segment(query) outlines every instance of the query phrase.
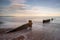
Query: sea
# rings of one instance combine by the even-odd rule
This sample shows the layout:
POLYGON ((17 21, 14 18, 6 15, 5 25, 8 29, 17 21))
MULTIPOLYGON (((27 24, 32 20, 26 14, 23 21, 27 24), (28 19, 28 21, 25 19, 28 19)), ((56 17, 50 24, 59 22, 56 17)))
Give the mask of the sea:
MULTIPOLYGON (((60 24, 60 17, 58 16, 21 16, 17 17, 13 16, 0 16, 0 20, 1 24, 0 22, 0 28, 15 28, 24 24, 28 23, 28 20, 32 20, 33 24, 34 25, 39 26, 37 25, 43 25, 43 22, 42 21, 46 19, 49 19, 54 18, 52 19, 54 20, 49 23, 45 25, 52 24, 56 25, 59 24, 60 24)), ((42 27, 43 27, 44 26, 42 26, 42 27)), ((59 25, 59 26, 60 26, 60 25, 59 25)))
POLYGON ((15 16, 0 16, 0 28, 5 28, 6 30, 7 28, 16 28, 22 25, 28 23, 28 20, 32 20, 33 25, 32 25, 32 33, 35 33, 33 34, 35 38, 36 37, 34 40, 39 38, 39 35, 40 35, 40 31, 42 31, 43 32, 44 31, 44 34, 41 35, 44 37, 43 39, 45 40, 47 38, 48 40, 60 40, 60 16, 19 16, 19 17, 15 17, 15 16), (53 18, 53 20, 51 20, 49 23, 45 23, 43 24, 43 20, 50 19, 53 18), (43 35, 45 35, 45 37, 43 35), (53 39, 51 39, 52 37, 53 39), (55 36, 53 37, 53 36, 55 36), (48 38, 48 37, 50 37, 48 38), (37 35, 36 35, 37 34, 37 35), (50 36, 49 35, 50 35, 50 36), (38 37, 37 37, 38 36, 38 37), (45 38, 45 39, 44 38, 45 38), (50 38, 50 39, 49 39, 50 38))

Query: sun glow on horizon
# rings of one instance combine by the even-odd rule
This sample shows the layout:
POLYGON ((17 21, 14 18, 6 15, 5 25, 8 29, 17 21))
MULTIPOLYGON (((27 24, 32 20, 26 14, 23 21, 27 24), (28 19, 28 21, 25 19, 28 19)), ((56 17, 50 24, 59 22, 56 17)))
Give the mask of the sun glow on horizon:
POLYGON ((26 14, 21 14, 15 13, 17 14, 11 14, 7 16, 60 16, 60 14, 32 14, 34 13, 26 14))

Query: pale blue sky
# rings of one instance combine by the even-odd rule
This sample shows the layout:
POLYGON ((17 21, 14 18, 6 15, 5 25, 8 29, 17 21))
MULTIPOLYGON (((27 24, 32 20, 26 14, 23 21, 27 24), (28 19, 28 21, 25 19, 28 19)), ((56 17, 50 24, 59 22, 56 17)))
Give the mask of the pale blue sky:
MULTIPOLYGON (((1 11, 1 13, 3 13, 4 15, 8 15, 11 14, 11 15, 15 13, 19 13, 19 12, 16 12, 17 10, 20 10, 21 11, 21 10, 24 11, 24 10, 35 10, 36 11, 36 8, 38 10, 40 9, 40 11, 43 9, 43 11, 41 12, 40 13, 44 12, 45 9, 47 12, 46 13, 51 12, 51 13, 59 13, 60 14, 60 0, 15 0, 15 1, 14 0, 0 0, 0 11, 1 11), (18 6, 16 4, 19 4, 18 6), (42 9, 41 9, 42 6, 42 9), (8 9, 10 9, 8 10, 8 9), (15 7, 16 6, 16 7, 15 7), (2 8, 1 7, 2 7, 2 8), (46 9, 47 9, 47 10, 46 9), (55 12, 54 12, 55 11, 55 12)), ((25 13, 22 13, 22 14, 25 14, 25 13)))
MULTIPOLYGON (((60 0, 27 0, 26 4, 33 6, 44 6, 49 7, 60 8, 60 0)), ((7 6, 11 4, 10 0, 0 0, 0 6, 7 6)))

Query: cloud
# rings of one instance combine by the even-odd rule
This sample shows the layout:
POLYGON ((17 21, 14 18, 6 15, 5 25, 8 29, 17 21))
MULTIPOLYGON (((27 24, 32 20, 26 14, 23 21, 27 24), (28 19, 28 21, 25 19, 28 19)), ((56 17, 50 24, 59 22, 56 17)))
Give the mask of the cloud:
POLYGON ((4 14, 8 13, 9 14, 14 12, 15 14, 16 10, 24 10, 30 5, 23 4, 27 1, 25 0, 10 0, 11 2, 12 3, 8 6, 0 10, 4 11, 1 13, 6 13, 4 14))
POLYGON ((12 5, 17 4, 25 3, 27 1, 25 0, 10 0, 12 5))
POLYGON ((57 10, 57 9, 45 7, 35 6, 36 7, 32 7, 32 10, 36 11, 34 12, 43 13, 48 13, 46 14, 51 13, 58 13, 57 10))
POLYGON ((27 11, 26 7, 27 9, 29 5, 23 4, 17 4, 13 5, 9 6, 11 7, 5 8, 5 10, 9 15, 10 13, 13 14, 17 12, 17 14, 19 9, 19 13, 22 13, 24 10, 24 13, 26 9, 27 11))
POLYGON ((27 0, 10 0, 11 2, 10 6, 6 9, 11 10, 20 9, 21 10, 26 8, 27 5, 23 3, 27 2, 25 1, 27 0))
POLYGON ((11 2, 11 4, 7 7, 3 8, 2 11, 3 17, 4 15, 7 16, 14 16, 12 15, 16 14, 15 17, 17 14, 21 15, 19 14, 23 14, 27 13, 26 8, 28 8, 30 6, 26 4, 23 4, 27 1, 25 0, 10 0, 11 2))
POLYGON ((11 10, 19 10, 17 9, 21 10, 24 10, 25 9, 27 5, 23 4, 14 4, 16 5, 12 5, 6 9, 11 10))
POLYGON ((13 14, 10 15, 17 16, 60 16, 59 12, 55 9, 53 8, 42 7, 38 6, 40 7, 35 6, 33 7, 29 10, 15 10, 17 11, 13 14))
POLYGON ((4 14, 4 15, 8 16, 6 15, 11 16, 41 16, 54 15, 55 14, 56 15, 60 15, 60 14, 58 14, 56 13, 60 13, 58 10, 57 12, 58 8, 57 10, 53 8, 44 7, 38 6, 29 7, 32 9, 25 9, 28 8, 30 5, 25 4, 26 0, 10 0, 11 2, 11 4, 7 7, 1 10, 3 10, 2 14, 3 12, 4 14))

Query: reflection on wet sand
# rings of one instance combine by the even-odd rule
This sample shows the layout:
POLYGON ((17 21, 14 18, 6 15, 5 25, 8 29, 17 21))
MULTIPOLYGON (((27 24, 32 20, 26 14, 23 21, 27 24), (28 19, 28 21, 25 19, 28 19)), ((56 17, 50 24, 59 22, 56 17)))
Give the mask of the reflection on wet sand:
POLYGON ((0 22, 0 24, 3 24, 3 22, 0 22))
MULTIPOLYGON (((3 40, 5 39, 10 40, 16 39, 19 40, 18 38, 20 38, 22 34, 25 38, 25 40, 56 40, 60 39, 60 38, 58 38, 56 37, 60 34, 58 34, 60 31, 57 30, 59 29, 53 28, 57 25, 60 25, 58 24, 50 24, 46 25, 48 24, 39 25, 36 27, 37 24, 33 24, 32 30, 28 30, 24 29, 24 30, 11 33, 6 34, 8 33, 3 33, 1 34, 0 32, 0 39, 3 40), (2 35, 2 36, 1 37, 1 35, 2 35)), ((60 37, 60 36, 59 35, 59 37, 60 37)))

